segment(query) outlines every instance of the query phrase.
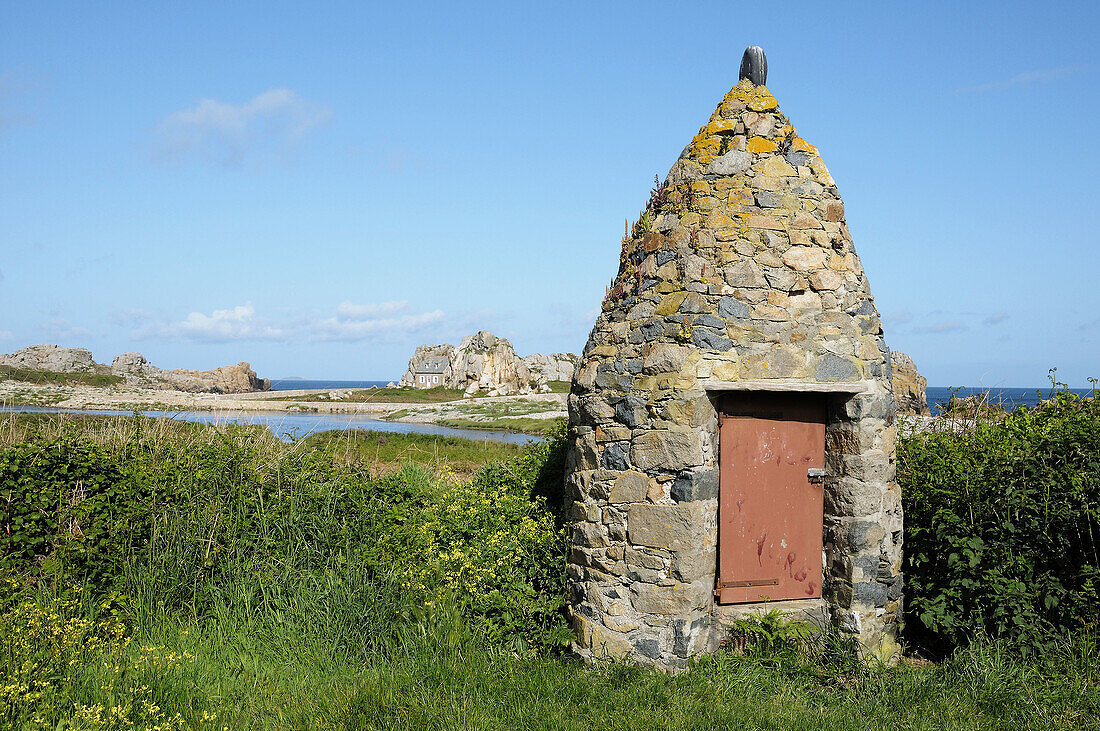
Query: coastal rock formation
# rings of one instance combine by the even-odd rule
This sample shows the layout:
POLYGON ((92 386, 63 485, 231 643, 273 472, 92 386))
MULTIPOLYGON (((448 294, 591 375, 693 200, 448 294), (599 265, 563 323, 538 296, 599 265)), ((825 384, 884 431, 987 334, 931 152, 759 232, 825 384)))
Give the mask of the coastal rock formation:
POLYGON ((128 385, 193 392, 204 392, 230 394, 269 390, 271 385, 268 379, 258 377, 247 362, 203 371, 182 369, 164 370, 150 364, 141 353, 132 352, 121 354, 115 358, 110 369, 111 374, 123 377, 128 385))
POLYGON ((507 339, 498 337, 487 331, 480 331, 474 335, 465 337, 457 348, 451 364, 452 372, 451 380, 452 388, 462 388, 468 393, 483 391, 505 395, 527 393, 532 390, 531 374, 524 362, 517 355, 511 343, 507 339))
POLYGON ((567 576, 569 606, 580 654, 675 666, 718 646, 725 618, 787 580, 799 582, 805 598, 788 597, 880 658, 892 657, 902 613, 902 507, 895 475, 895 403, 891 388, 889 356, 878 312, 846 223, 844 203, 817 149, 799 136, 768 89, 744 78, 728 93, 651 195, 643 213, 621 242, 620 266, 590 335, 572 384, 566 490, 572 524, 567 576), (724 480, 725 469, 755 469, 758 463, 784 470, 799 501, 818 500, 816 529, 790 535, 818 542, 798 555, 763 526, 786 518, 774 507, 743 512, 737 496, 759 488, 759 480, 724 480), (824 439, 817 456, 797 456, 786 443, 719 438, 719 428, 743 428, 763 436, 777 422, 812 424, 808 432, 824 439), (769 457, 758 462, 726 456, 739 447, 769 457), (758 557, 775 573, 756 577, 758 557), (718 555, 740 557, 719 571, 718 555))
POLYGON ((931 414, 927 401, 926 393, 927 381, 918 371, 912 359, 908 354, 896 350, 891 352, 891 364, 894 394, 897 401, 898 413, 927 416, 931 414))
MULTIPOLYGON (((524 394, 537 390, 547 390, 546 385, 549 381, 569 381, 573 377, 577 356, 571 353, 535 354, 520 358, 510 342, 487 331, 481 331, 463 339, 457 348, 451 344, 422 345, 417 347, 400 382, 400 386, 411 387, 416 386, 416 374, 424 372, 426 364, 440 358, 448 359, 439 385, 454 389, 461 389, 470 394, 481 391, 496 395, 524 394)), ((433 373, 439 369, 432 368, 433 373)))
POLYGON ((523 361, 534 378, 540 385, 553 381, 563 381, 567 382, 572 380, 579 357, 573 353, 560 353, 546 354, 536 353, 524 357, 523 361))
POLYGON ((147 388, 193 392, 226 393, 224 394, 269 390, 270 380, 258 377, 247 361, 206 371, 186 370, 164 370, 151 365, 141 353, 124 353, 116 357, 110 367, 96 362, 90 351, 84 348, 67 348, 55 345, 35 345, 21 349, 10 355, 0 354, 0 365, 32 370, 68 373, 97 373, 121 376, 127 385, 147 388))
POLYGON ((90 351, 84 348, 68 348, 56 345, 42 344, 25 347, 9 355, 0 354, 0 365, 31 370, 73 373, 104 373, 108 369, 95 361, 90 351))

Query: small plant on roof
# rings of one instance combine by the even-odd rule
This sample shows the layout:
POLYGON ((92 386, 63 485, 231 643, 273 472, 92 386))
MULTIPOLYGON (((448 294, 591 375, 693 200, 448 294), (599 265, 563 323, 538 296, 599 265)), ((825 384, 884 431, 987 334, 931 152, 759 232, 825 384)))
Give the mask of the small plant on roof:
POLYGON ((668 191, 665 185, 660 182, 658 175, 654 175, 654 187, 651 191, 649 200, 647 204, 647 210, 658 211, 665 206, 669 202, 668 191))

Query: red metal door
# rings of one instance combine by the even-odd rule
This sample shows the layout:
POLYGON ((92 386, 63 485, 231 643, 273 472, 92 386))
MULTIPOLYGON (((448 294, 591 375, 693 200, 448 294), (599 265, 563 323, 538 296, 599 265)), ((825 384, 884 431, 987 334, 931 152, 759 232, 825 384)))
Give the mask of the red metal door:
POLYGON ((824 467, 825 405, 819 397, 795 394, 730 394, 723 402, 720 436, 719 566, 716 594, 722 604, 820 597, 822 575, 823 491, 821 476, 824 467))

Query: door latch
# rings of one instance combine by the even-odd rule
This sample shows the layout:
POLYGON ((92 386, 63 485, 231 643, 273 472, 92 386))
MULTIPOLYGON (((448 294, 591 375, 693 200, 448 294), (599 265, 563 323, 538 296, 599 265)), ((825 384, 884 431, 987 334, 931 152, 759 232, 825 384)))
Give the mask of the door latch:
POLYGON ((824 470, 821 468, 808 468, 807 475, 808 481, 815 484, 824 482, 824 470))

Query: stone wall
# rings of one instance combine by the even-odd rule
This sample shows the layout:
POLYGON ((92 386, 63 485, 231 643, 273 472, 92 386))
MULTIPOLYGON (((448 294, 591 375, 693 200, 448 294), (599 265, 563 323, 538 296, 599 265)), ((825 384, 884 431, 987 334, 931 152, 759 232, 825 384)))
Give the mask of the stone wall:
POLYGON ((894 478, 894 411, 889 354, 867 279, 852 244, 839 194, 816 148, 798 136, 767 88, 744 80, 731 90, 681 155, 622 244, 619 270, 585 347, 569 399, 571 443, 566 486, 573 524, 568 570, 570 607, 580 653, 671 665, 714 648, 721 637, 714 599, 718 508, 718 396, 724 389, 812 391, 828 399, 825 497, 823 598, 828 620, 878 655, 892 654, 900 609, 901 500, 894 478))

